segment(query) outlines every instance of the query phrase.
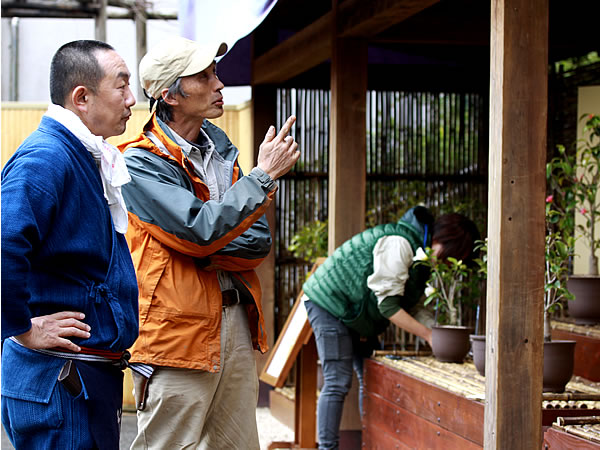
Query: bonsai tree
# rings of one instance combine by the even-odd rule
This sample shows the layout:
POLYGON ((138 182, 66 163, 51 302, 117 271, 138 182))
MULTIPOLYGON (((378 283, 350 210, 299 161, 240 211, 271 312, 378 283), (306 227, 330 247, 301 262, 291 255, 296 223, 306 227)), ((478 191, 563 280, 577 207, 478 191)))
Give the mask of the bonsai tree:
POLYGON ((545 272, 544 295, 544 341, 551 341, 551 326, 550 321, 553 314, 563 306, 563 300, 568 300, 573 299, 573 296, 568 290, 566 286, 569 272, 568 263, 574 252, 573 243, 573 238, 569 236, 564 236, 559 232, 551 232, 546 235, 545 254, 545 272))
POLYGON ((567 282, 569 274, 569 263, 574 254, 574 237, 570 234, 565 234, 560 231, 556 231, 554 225, 560 221, 562 212, 556 209, 553 196, 546 197, 546 226, 547 230, 545 240, 545 272, 544 295, 544 341, 548 342, 551 341, 551 325, 550 321, 553 314, 563 307, 563 301, 573 299, 573 295, 567 290, 567 282))
POLYGON ((479 285, 481 280, 477 267, 470 267, 464 262, 452 257, 442 260, 436 257, 432 249, 428 247, 424 250, 419 247, 414 258, 417 264, 426 265, 430 270, 430 277, 425 288, 425 305, 434 304, 436 323, 445 325, 458 326, 462 325, 463 319, 463 306, 474 307, 474 300, 480 293, 479 285))
POLYGON ((586 114, 579 119, 585 122, 583 132, 586 137, 578 140, 578 146, 575 153, 568 153, 562 145, 558 149, 559 155, 552 159, 547 165, 547 179, 554 210, 559 214, 552 218, 553 230, 559 230, 563 237, 576 231, 584 239, 590 250, 588 275, 598 275, 598 258, 596 254, 600 244, 600 238, 596 233, 595 225, 600 221, 600 199, 598 195, 598 185, 600 181, 600 116, 592 114, 586 114), (583 218, 583 222, 575 224, 574 214, 580 214, 583 218))

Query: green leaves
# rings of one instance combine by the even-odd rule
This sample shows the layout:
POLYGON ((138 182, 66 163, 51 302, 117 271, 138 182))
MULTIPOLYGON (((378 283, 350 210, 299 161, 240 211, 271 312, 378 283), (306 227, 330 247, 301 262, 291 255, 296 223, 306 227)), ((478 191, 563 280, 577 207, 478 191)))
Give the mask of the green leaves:
POLYGON ((462 310, 464 306, 473 307, 481 292, 479 285, 482 279, 485 279, 487 272, 487 257, 474 267, 469 267, 461 260, 451 257, 444 260, 439 259, 431 248, 427 247, 424 252, 420 248, 414 259, 414 264, 427 266, 430 270, 430 275, 425 292, 425 305, 433 305, 437 312, 437 322, 443 324, 460 325, 462 318, 462 310), (486 264, 483 270, 481 264, 486 264))
POLYGON ((304 227, 296 234, 292 238, 288 249, 295 257, 305 259, 313 264, 317 258, 327 256, 328 246, 328 222, 317 220, 304 227))
POLYGON ((596 252, 600 245, 600 237, 596 236, 595 227, 600 218, 600 199, 598 195, 598 186, 600 182, 600 116, 592 114, 585 114, 580 117, 580 121, 584 121, 583 132, 585 137, 578 140, 578 145, 574 152, 567 152, 564 146, 558 146, 558 155, 550 160, 546 165, 547 186, 550 194, 546 200, 546 216, 550 231, 559 231, 566 235, 572 235, 577 231, 586 241, 591 253, 589 273, 594 275, 598 273, 598 264, 596 252), (575 215, 581 215, 584 223, 575 223, 575 215))

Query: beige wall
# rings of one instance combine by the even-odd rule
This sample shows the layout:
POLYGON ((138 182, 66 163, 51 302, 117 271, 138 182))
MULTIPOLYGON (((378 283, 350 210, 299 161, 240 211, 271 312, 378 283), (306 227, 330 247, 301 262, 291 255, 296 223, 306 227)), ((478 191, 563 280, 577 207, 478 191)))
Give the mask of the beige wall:
MULTIPOLYGON (((600 86, 588 86, 584 87, 580 87, 578 91, 578 107, 577 120, 584 114, 600 114, 600 86)), ((575 247, 574 274, 588 274, 588 269, 589 247, 583 239, 577 239, 575 247)), ((582 134, 583 123, 579 121, 578 126, 577 137, 580 138, 582 134)), ((583 219, 580 214, 576 214, 576 224, 583 223, 583 219)), ((600 227, 596 226, 596 235, 598 236, 600 232, 600 227)))
MULTIPOLYGON (((1 163, 2 167, 26 137, 37 128, 42 116, 47 108, 47 104, 11 102, 3 102, 1 114, 1 163)), ((240 151, 240 164, 244 173, 248 173, 253 166, 252 138, 251 133, 251 102, 246 102, 240 105, 225 106, 225 112, 222 117, 211 121, 225 131, 233 143, 240 151)), ((132 116, 128 122, 126 132, 121 136, 109 138, 109 142, 115 144, 138 134, 148 115, 148 104, 134 106, 132 116)))

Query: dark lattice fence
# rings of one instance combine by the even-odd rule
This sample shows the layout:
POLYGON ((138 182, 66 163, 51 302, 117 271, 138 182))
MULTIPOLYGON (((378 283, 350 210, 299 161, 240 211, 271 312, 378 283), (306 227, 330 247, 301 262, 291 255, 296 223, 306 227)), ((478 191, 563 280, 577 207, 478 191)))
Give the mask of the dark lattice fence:
POLYGON ((292 256, 287 249, 293 236, 303 227, 317 220, 324 220, 327 216, 327 191, 329 128, 329 91, 321 90, 311 90, 283 89, 278 91, 277 108, 277 123, 279 128, 290 115, 294 114, 297 119, 292 132, 299 145, 301 156, 299 161, 291 172, 279 180, 276 215, 277 227, 275 240, 276 258, 276 334, 281 330, 308 271, 311 265, 292 256))
POLYGON ((409 208, 418 203, 423 203, 432 209, 436 215, 450 210, 463 212, 472 217, 483 226, 485 222, 485 205, 487 201, 487 108, 482 95, 467 93, 376 92, 372 91, 368 93, 367 120, 367 226, 398 219, 409 208))
MULTIPOLYGON (((408 208, 418 203, 426 204, 437 214, 457 209, 476 219, 483 232, 485 228, 487 193, 487 104, 484 96, 476 93, 446 93, 370 91, 367 97, 367 220, 366 227, 398 219, 408 208)), ((297 116, 297 121, 292 132, 299 144, 301 155, 300 161, 291 172, 280 180, 277 202, 276 267, 276 335, 280 331, 311 265, 294 257, 287 249, 293 236, 303 227, 317 220, 324 221, 327 216, 327 192, 329 129, 329 90, 279 89, 277 103, 277 124, 279 128, 291 113, 297 116)))

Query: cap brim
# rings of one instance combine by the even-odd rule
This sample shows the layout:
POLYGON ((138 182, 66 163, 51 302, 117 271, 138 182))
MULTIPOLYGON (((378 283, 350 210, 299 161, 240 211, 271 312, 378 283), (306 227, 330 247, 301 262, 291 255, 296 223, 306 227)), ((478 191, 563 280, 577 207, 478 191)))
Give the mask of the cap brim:
POLYGON ((224 55, 227 51, 228 47, 226 43, 222 43, 213 51, 207 52, 205 48, 203 49, 199 48, 192 57, 192 60, 188 66, 179 76, 181 77, 193 75, 203 71, 211 65, 216 58, 224 55))

